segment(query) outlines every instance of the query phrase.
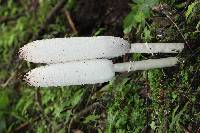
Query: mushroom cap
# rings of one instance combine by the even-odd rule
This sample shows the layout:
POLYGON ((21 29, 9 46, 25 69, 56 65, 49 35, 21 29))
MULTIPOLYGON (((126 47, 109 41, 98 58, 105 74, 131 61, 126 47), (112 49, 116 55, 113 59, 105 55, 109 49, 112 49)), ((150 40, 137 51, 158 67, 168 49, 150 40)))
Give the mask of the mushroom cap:
POLYGON ((130 46, 128 42, 123 39, 118 37, 108 36, 100 36, 96 37, 77 37, 63 38, 59 38, 40 40, 34 41, 20 48, 19 53, 19 57, 30 62, 41 63, 45 63, 49 64, 54 63, 59 63, 71 61, 83 60, 87 59, 106 58, 112 58, 118 56, 124 55, 124 54, 129 52, 130 48, 130 46))
POLYGON ((64 63, 45 65, 47 66, 42 66, 34 69, 28 72, 25 76, 25 80, 27 81, 29 85, 39 87, 60 86, 76 85, 89 84, 101 83, 106 82, 112 79, 113 78, 115 74, 112 61, 105 59, 96 59, 94 60, 76 61, 64 63))

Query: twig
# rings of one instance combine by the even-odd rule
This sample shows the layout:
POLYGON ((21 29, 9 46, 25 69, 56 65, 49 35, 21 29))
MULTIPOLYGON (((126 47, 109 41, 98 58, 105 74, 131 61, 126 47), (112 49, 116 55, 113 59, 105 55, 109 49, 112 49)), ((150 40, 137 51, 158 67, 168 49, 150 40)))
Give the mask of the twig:
POLYGON ((14 73, 16 72, 12 73, 10 77, 5 81, 6 82, 2 84, 1 87, 4 88, 5 88, 12 79, 15 78, 16 73, 14 73))
MULTIPOLYGON (((146 126, 149 127, 149 123, 151 118, 150 108, 149 110, 150 106, 150 103, 151 105, 150 100, 151 100, 150 97, 151 90, 149 89, 150 87, 148 83, 145 88, 146 88, 146 93, 147 93, 145 98, 146 110, 146 126)), ((146 73, 146 79, 148 82, 148 70, 146 73)))
MULTIPOLYGON (((39 116, 35 118, 30 122, 27 122, 23 123, 18 127, 15 129, 14 128, 14 132, 19 132, 21 130, 31 125, 36 121, 40 119, 40 116, 39 116)), ((23 130, 23 131, 24 131, 25 130, 23 130)))
POLYGON ((190 83, 189 87, 187 88, 191 88, 192 84, 195 79, 196 75, 198 75, 200 71, 200 66, 198 66, 196 71, 195 71, 194 75, 191 80, 190 83))
POLYGON ((105 108, 101 103, 97 102, 95 103, 94 103, 81 111, 73 116, 70 121, 68 127, 68 133, 70 133, 71 127, 74 122, 74 121, 78 121, 79 119, 80 118, 89 112, 93 110, 98 107, 103 108, 105 108))
POLYGON ((0 16, 0 23, 7 23, 9 21, 13 21, 24 15, 25 14, 17 14, 17 15, 10 17, 0 16))
MULTIPOLYGON (((169 15, 165 14, 167 17, 174 25, 177 29, 178 31, 181 35, 187 45, 188 45, 188 43, 186 39, 182 33, 180 29, 177 25, 171 18, 169 15)), ((190 47, 189 46, 189 48, 190 48, 190 47)))
POLYGON ((76 36, 78 33, 78 32, 72 19, 70 14, 68 10, 64 10, 65 16, 66 16, 70 26, 73 31, 73 32, 76 36))
POLYGON ((82 95, 80 100, 78 104, 74 107, 73 112, 75 114, 87 106, 85 103, 87 103, 89 99, 90 94, 91 96, 92 90, 89 86, 89 88, 86 88, 84 91, 83 95, 82 95))
POLYGON ((199 126, 196 133, 199 133, 200 131, 200 126, 199 126))
POLYGON ((67 1, 65 0, 62 0, 58 1, 58 2, 49 13, 47 16, 45 21, 42 26, 41 26, 39 31, 37 35, 36 33, 36 36, 33 37, 32 40, 36 40, 36 39, 40 38, 40 37, 44 32, 48 24, 51 23, 56 14, 62 9, 67 1))
MULTIPOLYGON (((92 91, 90 88, 86 88, 82 96, 81 97, 80 101, 79 102, 72 110, 73 110, 72 113, 75 114, 79 114, 76 112, 80 112, 82 108, 84 108, 88 105, 84 103, 88 103, 90 95, 91 95, 92 91)), ((77 117, 76 116, 78 115, 74 115, 71 119, 71 120, 64 123, 68 123, 69 121, 68 129, 68 133, 70 133, 70 130, 71 126, 76 119, 77 121, 77 117)))
MULTIPOLYGON (((193 52, 188 44, 188 43, 185 37, 178 26, 173 20, 170 15, 174 15, 168 10, 171 10, 173 8, 166 4, 160 4, 159 6, 155 6, 153 9, 154 11, 159 12, 160 12, 168 18, 173 24, 176 28, 180 34, 181 36, 184 40, 189 49, 193 52)), ((182 14, 178 14, 181 15, 182 17, 182 14)))
MULTIPOLYGON (((51 125, 51 121, 47 115, 45 113, 44 109, 42 105, 41 96, 39 88, 36 88, 35 101, 36 99, 37 104, 39 109, 42 114, 42 115, 46 122, 50 124, 51 125)), ((49 129, 51 130, 53 128, 49 129)), ((50 126, 48 126, 50 127, 52 126, 50 126)))
POLYGON ((104 108, 105 108, 101 103, 97 102, 94 103, 81 111, 80 112, 76 114, 76 118, 80 118, 82 116, 86 114, 90 111, 97 107, 104 108))
POLYGON ((44 112, 43 106, 42 105, 41 96, 39 88, 37 88, 36 91, 35 99, 38 105, 39 109, 43 115, 45 117, 46 121, 50 123, 51 121, 44 112))
POLYGON ((165 9, 164 5, 161 5, 161 10, 164 10, 162 12, 173 24, 176 28, 180 34, 181 36, 184 40, 189 49, 193 52, 189 45, 188 44, 188 43, 185 37, 178 26, 172 19, 169 14, 171 13, 168 13, 168 12, 163 9, 165 9))

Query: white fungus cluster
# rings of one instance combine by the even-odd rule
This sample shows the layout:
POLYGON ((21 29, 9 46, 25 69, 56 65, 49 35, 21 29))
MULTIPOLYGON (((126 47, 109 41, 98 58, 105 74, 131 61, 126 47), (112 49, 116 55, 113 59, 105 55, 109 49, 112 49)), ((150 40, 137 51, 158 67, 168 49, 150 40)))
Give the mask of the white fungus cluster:
POLYGON ((113 78, 116 72, 133 71, 140 70, 144 70, 156 68, 169 67, 176 65, 178 59, 174 57, 165 58, 161 59, 151 59, 142 61, 121 63, 113 64, 111 60, 101 58, 111 58, 123 55, 127 53, 176 53, 182 50, 184 46, 182 43, 176 44, 171 43, 167 44, 149 44, 141 43, 131 44, 131 48, 129 43, 121 38, 117 37, 107 36, 100 36, 96 37, 81 37, 61 38, 47 39, 43 40, 39 40, 29 43, 23 47, 19 51, 19 57, 30 62, 41 63, 45 63, 49 65, 39 67, 32 70, 25 75, 25 80, 32 86, 42 87, 55 86, 79 85, 86 84, 91 84, 107 82, 113 78))

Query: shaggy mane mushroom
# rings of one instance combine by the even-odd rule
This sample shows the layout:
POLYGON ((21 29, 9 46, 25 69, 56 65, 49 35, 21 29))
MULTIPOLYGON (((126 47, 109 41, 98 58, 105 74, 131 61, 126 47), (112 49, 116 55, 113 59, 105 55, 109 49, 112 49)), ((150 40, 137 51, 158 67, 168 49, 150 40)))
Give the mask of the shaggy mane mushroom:
POLYGON ((53 63, 57 63, 81 60, 93 59, 102 58, 111 58, 123 55, 127 53, 176 53, 180 51, 185 47, 182 43, 137 43, 129 44, 128 41, 118 37, 108 36, 99 36, 97 37, 79 37, 61 38, 47 39, 34 41, 20 48, 19 53, 19 57, 30 62, 39 63, 45 63, 49 64, 53 63))
POLYGON ((144 43, 136 43, 130 44, 125 40, 121 38, 117 37, 107 36, 101 36, 97 37, 82 37, 60 38, 40 40, 35 41, 28 44, 21 48, 19 52, 19 57, 30 62, 41 63, 45 63, 49 65, 38 67, 30 71, 25 75, 25 79, 29 85, 38 87, 59 86, 90 84, 101 83, 109 81, 115 76, 115 72, 135 71, 140 70, 146 70, 156 68, 170 67, 176 65, 179 60, 175 57, 171 57, 159 59, 152 59, 140 61, 132 62, 119 63, 113 64, 111 60, 107 59, 123 55, 127 53, 175 53, 179 52, 184 48, 184 44, 180 43, 152 43, 148 44, 144 43))

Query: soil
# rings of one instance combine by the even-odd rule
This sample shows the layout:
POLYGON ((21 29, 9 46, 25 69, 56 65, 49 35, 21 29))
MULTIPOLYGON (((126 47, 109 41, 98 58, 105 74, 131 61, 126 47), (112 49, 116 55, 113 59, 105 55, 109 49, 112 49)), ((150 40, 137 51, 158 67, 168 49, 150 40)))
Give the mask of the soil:
POLYGON ((72 17, 80 35, 85 36, 90 35, 96 31, 96 29, 101 27, 105 27, 106 29, 105 35, 123 36, 123 32, 122 25, 124 17, 125 17, 130 10, 130 8, 128 4, 128 0, 95 0, 95 3, 94 0, 79 0, 78 2, 77 0, 77 5, 76 9, 72 13, 72 17))

